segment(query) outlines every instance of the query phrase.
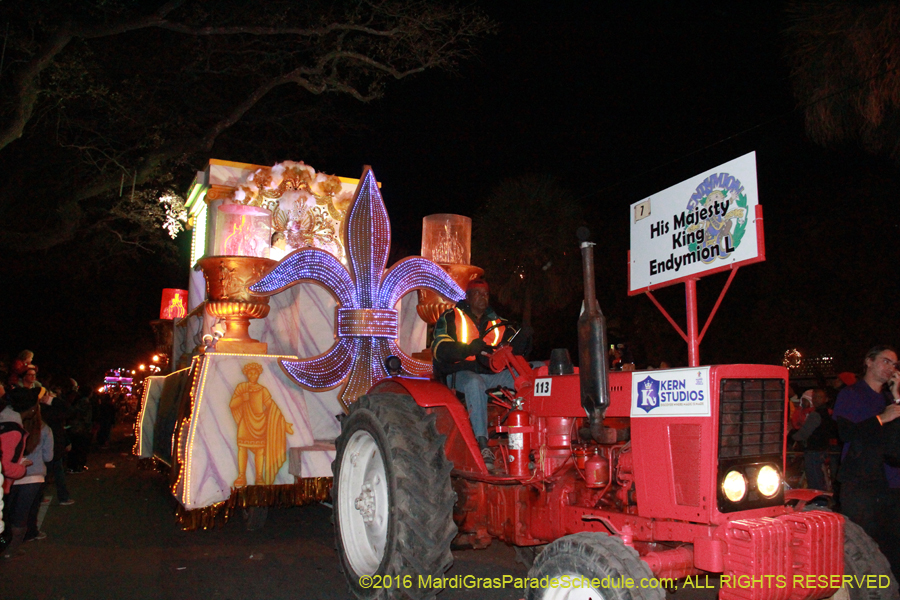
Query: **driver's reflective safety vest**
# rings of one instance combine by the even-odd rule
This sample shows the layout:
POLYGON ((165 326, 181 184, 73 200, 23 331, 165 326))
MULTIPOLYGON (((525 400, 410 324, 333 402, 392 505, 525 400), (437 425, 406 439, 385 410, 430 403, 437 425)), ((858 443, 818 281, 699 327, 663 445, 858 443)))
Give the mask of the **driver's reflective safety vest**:
MULTIPOLYGON (((455 318, 455 328, 457 336, 457 341, 468 344, 480 337, 478 327, 464 311, 458 308, 454 308, 455 318)), ((482 338, 484 342, 490 346, 495 346, 502 341, 506 328, 500 319, 496 319, 487 322, 485 329, 489 331, 482 338)), ((477 359, 474 355, 465 359, 471 361, 477 359)))

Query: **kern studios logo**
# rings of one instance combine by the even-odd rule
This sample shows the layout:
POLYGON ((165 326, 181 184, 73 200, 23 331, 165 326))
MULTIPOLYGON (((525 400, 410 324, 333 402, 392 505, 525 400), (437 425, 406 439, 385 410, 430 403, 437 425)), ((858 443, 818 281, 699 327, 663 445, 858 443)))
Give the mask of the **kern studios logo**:
POLYGON ((659 397, 660 382, 649 376, 638 383, 638 397, 637 401, 638 407, 648 413, 659 406, 659 397))

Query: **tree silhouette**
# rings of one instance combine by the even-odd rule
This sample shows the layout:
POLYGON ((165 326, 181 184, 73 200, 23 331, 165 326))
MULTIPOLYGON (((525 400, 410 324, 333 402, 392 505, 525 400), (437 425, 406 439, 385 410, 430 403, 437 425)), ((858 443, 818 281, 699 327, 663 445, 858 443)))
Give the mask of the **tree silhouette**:
POLYGON ((522 316, 523 325, 531 325, 534 312, 549 317, 581 293, 580 274, 580 258, 575 233, 580 221, 580 209, 570 194, 551 176, 527 175, 504 181, 494 190, 474 216, 473 247, 473 263, 485 269, 494 294, 500 302, 522 316))
POLYGON ((323 136, 341 127, 328 103, 341 96, 365 102, 382 97, 389 82, 430 70, 453 70, 458 61, 472 57, 479 38, 491 31, 493 24, 477 10, 421 0, 270 1, 266 2, 175 0, 153 3, 130 0, 64 0, 51 2, 7 2, 0 4, 0 31, 5 30, 0 78, 0 171, 10 174, 0 182, 0 246, 10 250, 39 250, 102 232, 115 241, 141 244, 158 220, 142 218, 143 213, 169 185, 173 170, 187 181, 229 132, 239 127, 239 136, 258 146, 282 143, 296 152, 316 132, 323 136), (122 205, 125 197, 138 200, 138 207, 122 205))
POLYGON ((820 144, 826 145, 855 140, 867 151, 874 154, 885 154, 900 164, 900 34, 900 5, 896 2, 799 2, 791 5, 788 10, 792 23, 786 31, 794 94, 805 112, 806 130, 811 139, 820 144))

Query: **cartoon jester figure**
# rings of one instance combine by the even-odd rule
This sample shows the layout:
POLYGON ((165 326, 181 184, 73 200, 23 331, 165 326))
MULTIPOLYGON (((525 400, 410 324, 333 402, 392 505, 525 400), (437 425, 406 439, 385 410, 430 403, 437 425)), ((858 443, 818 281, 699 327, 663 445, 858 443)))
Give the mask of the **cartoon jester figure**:
POLYGON ((248 451, 253 451, 255 460, 256 485, 272 485, 278 471, 286 460, 286 435, 293 433, 292 424, 286 421, 268 389, 257 382, 264 369, 259 363, 250 362, 241 369, 248 380, 237 385, 230 402, 230 408, 237 427, 238 465, 239 474, 233 485, 236 489, 247 485, 246 474, 248 451))
MULTIPOLYGON (((708 217, 706 234, 704 244, 709 247, 718 246, 720 252, 718 257, 723 258, 728 256, 731 252, 727 252, 726 237, 730 238, 732 234, 732 228, 733 222, 731 218, 717 214, 708 217)), ((709 194, 704 206, 711 206, 717 201, 723 205, 725 201, 725 195, 719 190, 715 190, 709 194)), ((704 260, 704 262, 712 262, 717 256, 710 256, 709 260, 704 260)))

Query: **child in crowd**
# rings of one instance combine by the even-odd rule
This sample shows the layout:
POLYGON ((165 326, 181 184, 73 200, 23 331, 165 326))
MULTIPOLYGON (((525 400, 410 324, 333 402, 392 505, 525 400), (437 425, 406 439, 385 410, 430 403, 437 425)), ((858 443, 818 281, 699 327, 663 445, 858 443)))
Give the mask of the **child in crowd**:
POLYGON ((47 392, 42 388, 17 388, 8 393, 6 398, 12 411, 18 414, 25 433, 24 451, 26 455, 21 463, 26 469, 25 475, 13 481, 5 501, 8 506, 8 522, 11 532, 11 541, 2 554, 2 559, 9 559, 16 556, 22 543, 29 539, 41 539, 46 536, 37 529, 37 518, 46 471, 46 463, 53 458, 53 436, 49 427, 42 422, 38 401, 41 394, 47 392))

